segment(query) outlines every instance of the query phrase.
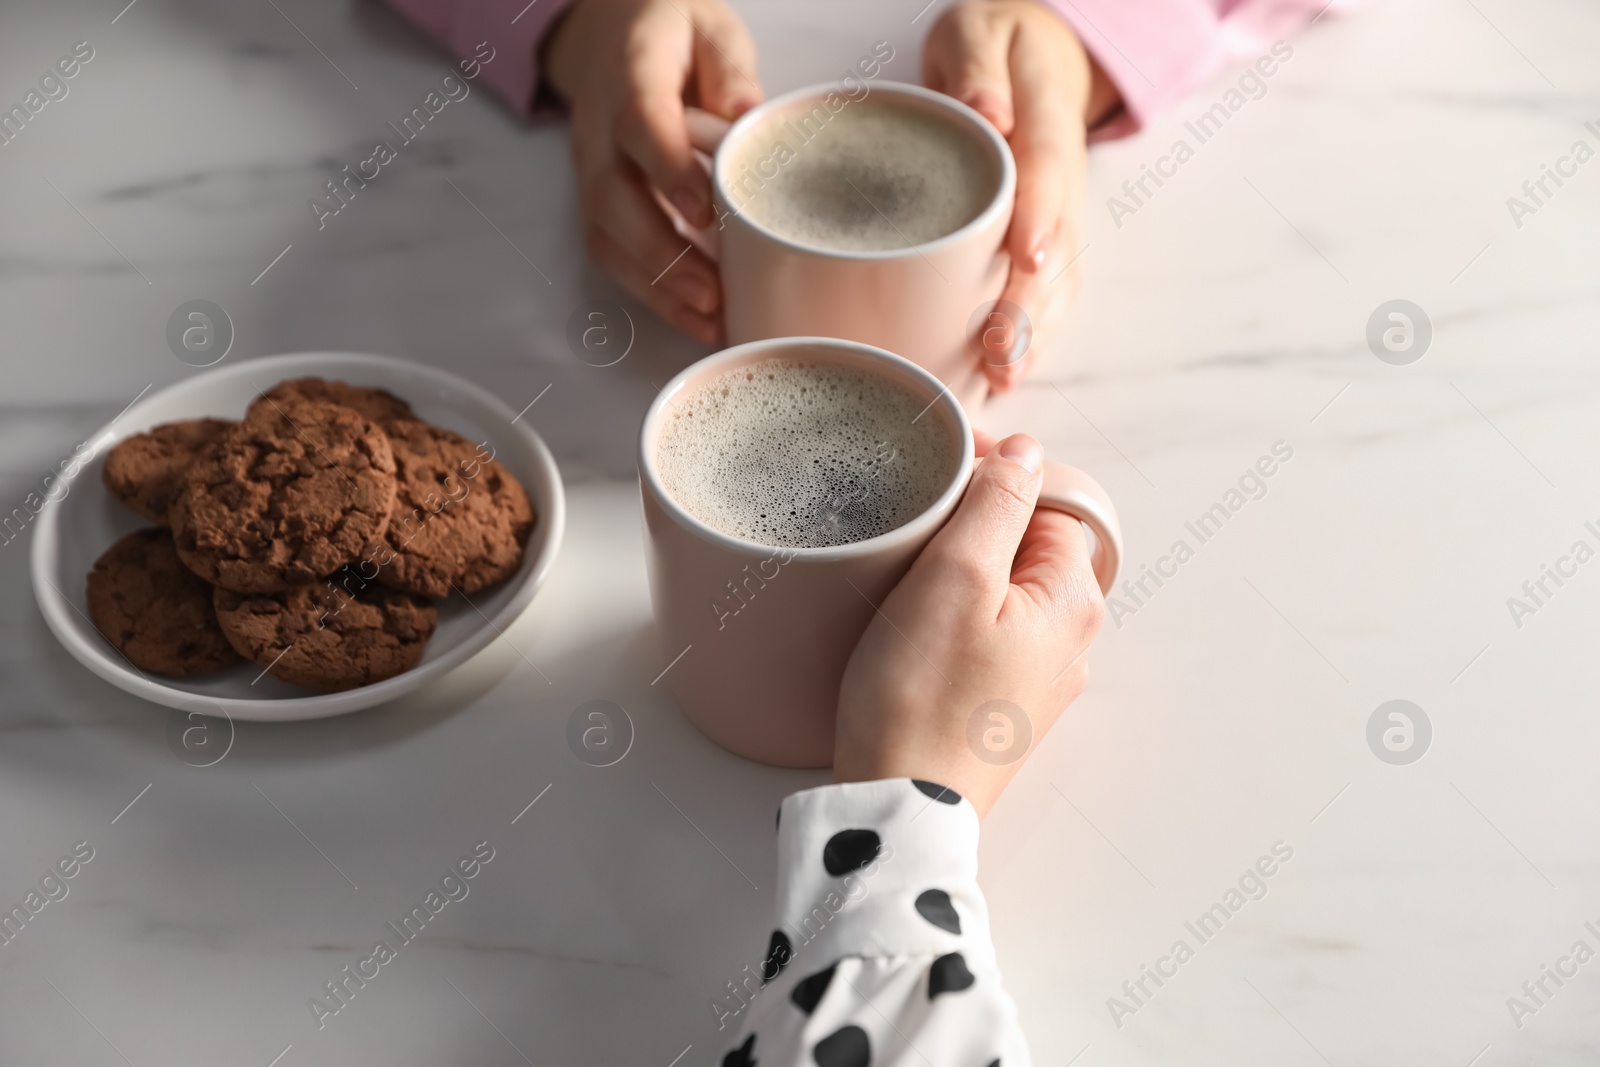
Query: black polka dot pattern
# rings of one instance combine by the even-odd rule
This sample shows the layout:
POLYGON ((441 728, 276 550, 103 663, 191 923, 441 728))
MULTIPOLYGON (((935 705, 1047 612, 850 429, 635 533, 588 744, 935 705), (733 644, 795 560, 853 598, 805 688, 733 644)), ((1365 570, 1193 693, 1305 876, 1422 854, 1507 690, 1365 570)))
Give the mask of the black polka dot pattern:
POLYGON ((756 1067, 757 1062, 752 1055, 756 1036, 752 1034, 746 1038, 742 1045, 728 1052, 723 1058, 722 1067, 756 1067))
POLYGON ((875 859, 881 847, 881 840, 877 832, 867 829, 846 829, 834 834, 827 842, 823 851, 823 864, 829 875, 838 877, 864 867, 875 859))
POLYGON ((941 994, 960 992, 974 985, 975 979, 960 952, 946 954, 934 960, 930 967, 928 981, 928 997, 930 1001, 941 994))
POLYGON ((770 939, 768 952, 761 969, 762 984, 774 980, 793 957, 793 946, 787 935, 782 930, 774 930, 770 939))
POLYGON ((922 793, 935 800, 947 804, 954 805, 959 804, 962 798, 954 791, 943 786, 929 781, 912 779, 912 784, 922 793))
POLYGON ((846 1025, 819 1042, 813 1050, 813 1057, 818 1067, 868 1067, 871 1061, 871 1048, 868 1036, 862 1028, 854 1025, 846 1025))
POLYGON ((827 991, 835 972, 837 963, 824 970, 811 975, 799 981, 790 993, 790 1000, 800 1011, 808 1016, 812 1013, 827 991))
POLYGON ((915 910, 927 921, 937 927, 957 935, 961 933, 960 919, 947 892, 939 889, 929 889, 920 894, 914 902, 915 910))
POLYGON ((999 1067, 1027 1060, 1027 1042, 1016 1025, 1015 1008, 998 979, 975 863, 979 827, 976 812, 957 792, 932 780, 902 778, 817 787, 787 798, 774 815, 780 875, 779 913, 757 975, 770 1001, 758 997, 760 1008, 730 983, 729 995, 711 1002, 719 1029, 729 1023, 741 1028, 713 1061, 725 1067, 887 1067, 890 1062, 929 1067, 999 1067))

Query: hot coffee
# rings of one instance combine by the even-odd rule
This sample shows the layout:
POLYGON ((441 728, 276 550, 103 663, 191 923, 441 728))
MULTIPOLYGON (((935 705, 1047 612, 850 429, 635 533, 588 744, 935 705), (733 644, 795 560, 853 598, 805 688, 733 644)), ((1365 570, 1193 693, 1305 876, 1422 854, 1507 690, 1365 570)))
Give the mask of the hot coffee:
POLYGON ((789 240, 830 251, 897 251, 946 236, 977 218, 995 197, 1001 174, 991 148, 969 127, 910 98, 879 94, 855 102, 834 94, 839 110, 831 111, 821 96, 778 111, 743 138, 723 175, 730 203, 758 224, 789 240))
POLYGON ((849 365, 775 357, 730 370, 671 402, 655 447, 656 468, 666 493, 696 519, 733 538, 768 546, 804 548, 840 545, 875 537, 902 526, 927 510, 951 484, 959 465, 956 439, 943 416, 927 412, 928 399, 888 376, 849 365))

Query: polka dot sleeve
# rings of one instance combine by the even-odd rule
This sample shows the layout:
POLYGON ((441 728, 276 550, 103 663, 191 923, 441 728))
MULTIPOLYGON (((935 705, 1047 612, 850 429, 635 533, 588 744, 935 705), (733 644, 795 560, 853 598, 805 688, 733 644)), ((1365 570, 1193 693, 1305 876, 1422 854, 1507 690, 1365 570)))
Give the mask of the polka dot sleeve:
POLYGON ((1032 1063, 1011 1000, 999 982, 984 899, 976 883, 979 819, 969 803, 943 786, 907 778, 820 787, 788 796, 779 813, 778 917, 760 968, 741 988, 731 984, 719 1018, 725 1030, 740 1027, 720 1063, 725 1067, 888 1067, 894 1065, 925 1067, 1019 1067, 1032 1063))

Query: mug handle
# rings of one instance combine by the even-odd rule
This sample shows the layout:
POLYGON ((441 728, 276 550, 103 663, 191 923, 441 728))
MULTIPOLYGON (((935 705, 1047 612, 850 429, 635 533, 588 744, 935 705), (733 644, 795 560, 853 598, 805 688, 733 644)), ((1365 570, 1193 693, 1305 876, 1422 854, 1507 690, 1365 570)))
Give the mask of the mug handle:
MULTIPOLYGON (((715 155, 732 124, 719 116, 692 106, 685 108, 685 119, 691 147, 706 157, 699 162, 710 176, 715 155)), ((667 201, 658 195, 657 199, 678 227, 683 236, 714 262, 720 263, 719 220, 715 219, 706 229, 696 229, 682 219, 675 206, 668 205, 667 201)))
MULTIPOLYGON (((1072 466, 1047 460, 1044 469, 1044 481, 1038 504, 1070 515, 1087 525, 1094 534, 1095 546, 1092 559, 1092 566, 1103 594, 1109 594, 1120 568, 1123 552, 1120 524, 1114 507, 1106 490, 1088 474, 1072 466)), ((691 145, 708 156, 713 156, 732 125, 724 119, 698 108, 685 108, 685 119, 691 145)))
POLYGON ((1123 554, 1123 544, 1119 520, 1108 493, 1094 478, 1077 468, 1047 459, 1044 466, 1044 480, 1037 506, 1062 511, 1087 525, 1094 535, 1095 546, 1092 558, 1092 566, 1103 595, 1109 594, 1119 571, 1123 554))
POLYGON ((728 121, 716 115, 698 108, 690 106, 685 108, 685 121, 691 146, 709 156, 714 156, 731 125, 728 121))

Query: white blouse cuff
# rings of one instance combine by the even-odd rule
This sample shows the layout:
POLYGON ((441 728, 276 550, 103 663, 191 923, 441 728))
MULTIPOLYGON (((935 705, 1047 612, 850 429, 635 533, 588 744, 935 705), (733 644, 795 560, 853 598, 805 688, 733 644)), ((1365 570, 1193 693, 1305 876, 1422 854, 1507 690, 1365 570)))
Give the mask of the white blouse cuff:
POLYGON ((949 789, 930 782, 902 778, 822 786, 786 797, 779 815, 778 928, 773 934, 763 977, 770 981, 793 960, 803 961, 801 970, 814 971, 843 957, 930 956, 960 955, 944 967, 990 969, 994 963, 986 905, 977 883, 978 816, 970 803, 949 789))

